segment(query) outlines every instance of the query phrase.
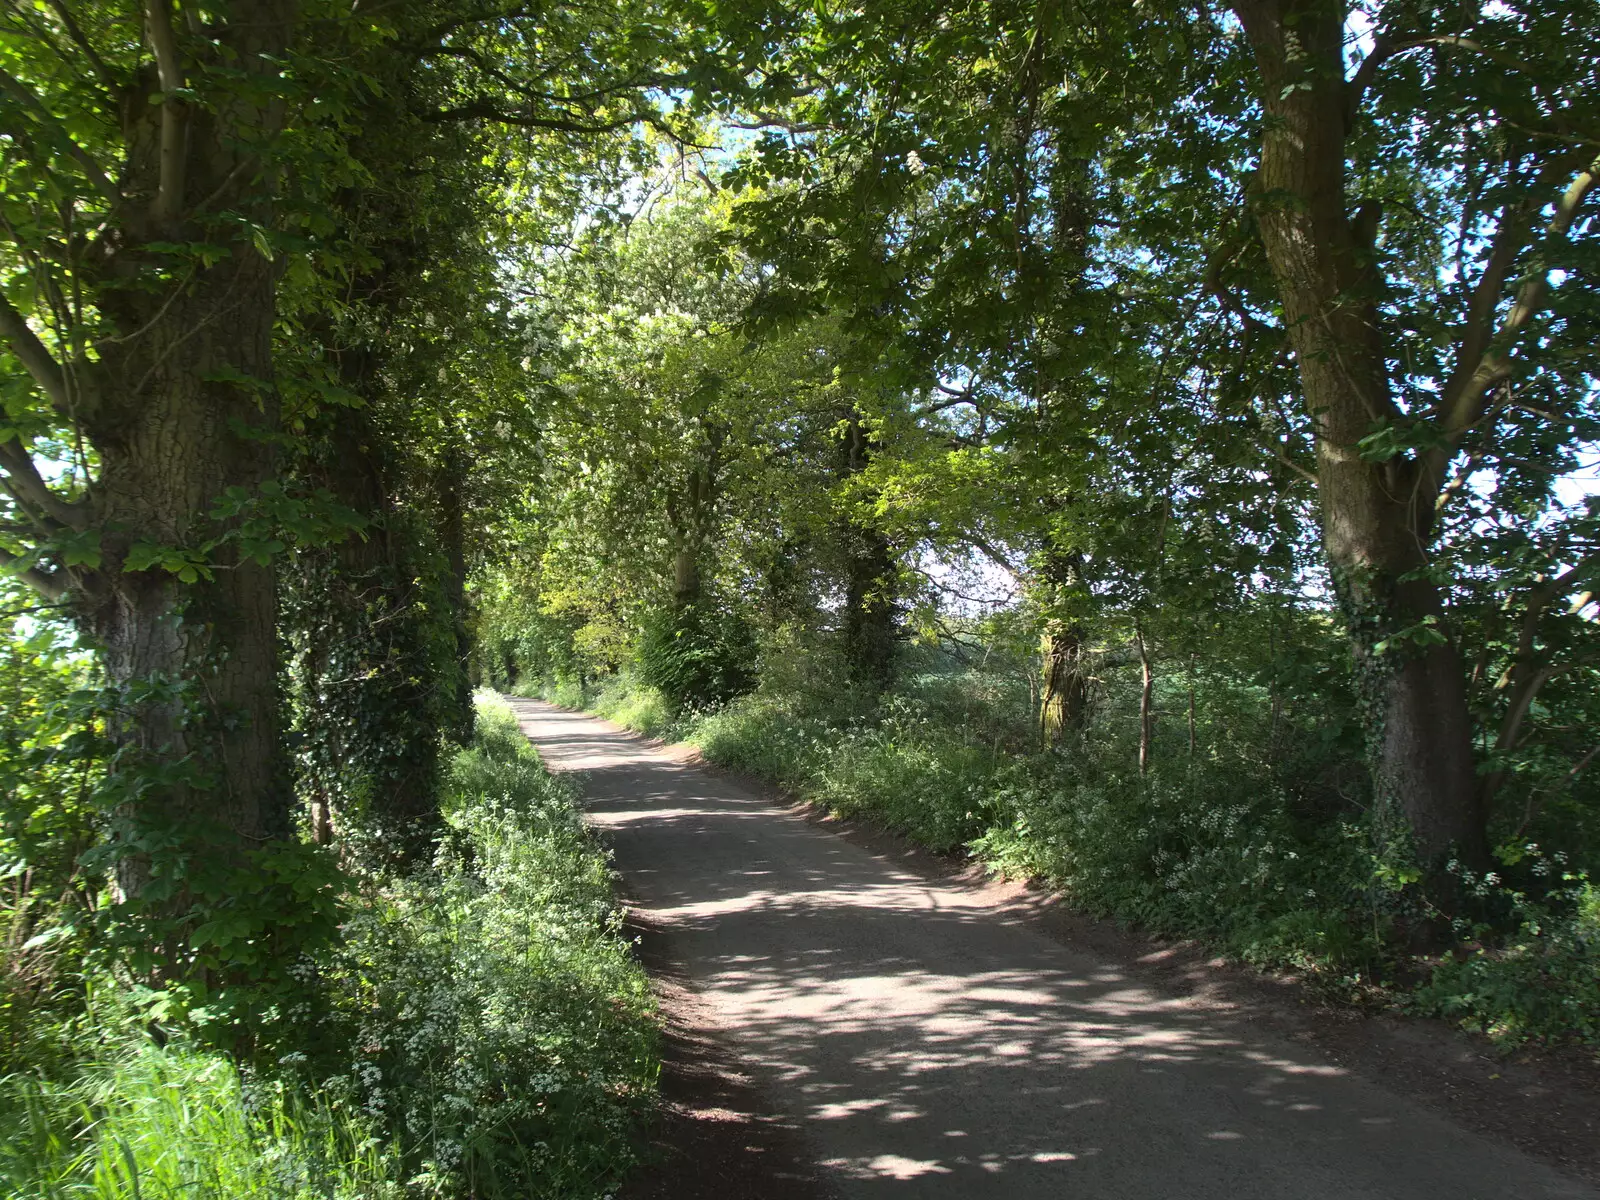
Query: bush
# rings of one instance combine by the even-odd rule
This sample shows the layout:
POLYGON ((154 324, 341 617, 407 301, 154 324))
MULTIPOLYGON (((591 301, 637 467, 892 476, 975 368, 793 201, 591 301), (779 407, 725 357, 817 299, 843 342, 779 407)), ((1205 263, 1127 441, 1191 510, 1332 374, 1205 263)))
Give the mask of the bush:
MULTIPOLYGON (((1370 977, 1384 960, 1367 886, 1372 871, 1364 840, 1355 828, 1303 826, 1291 818, 1292 800, 1281 787, 1236 763, 1166 764, 1143 779, 1135 773, 1100 770, 1056 756, 1042 756, 1028 773, 1015 776, 1005 794, 1013 813, 1010 827, 997 826, 973 843, 974 852, 1004 867, 1048 878, 1090 913, 1130 920, 1161 934, 1202 937, 1259 966, 1295 966, 1340 976, 1356 971, 1370 977)), ((1376 915, 1379 934, 1387 930, 1388 919, 1376 915)))
MULTIPOLYGON (((621 936, 605 858, 585 833, 566 786, 548 777, 506 705, 482 700, 473 747, 451 761, 444 797, 447 830, 432 867, 408 876, 307 874, 321 848, 289 846, 279 874, 316 892, 308 912, 319 921, 343 913, 342 941, 294 954, 267 954, 257 911, 286 903, 269 888, 251 888, 189 932, 199 954, 238 938, 262 951, 261 969, 284 986, 275 993, 252 974, 244 998, 128 988, 107 977, 89 989, 79 925, 40 926, 39 907, 73 867, 38 855, 5 880, 22 902, 8 905, 7 987, 0 997, 10 1072, 0 1084, 0 1192, 20 1196, 260 1198, 275 1200, 425 1200, 603 1196, 630 1164, 633 1126, 650 1100, 656 1068, 654 1014, 646 981, 621 936), (267 1075, 200 1043, 197 1033, 237 1046, 239 1030, 272 1029, 278 1056, 267 1075), (318 997, 321 1012, 300 1012, 298 998, 318 997), (322 904, 332 887, 347 889, 335 909, 322 904), (91 998, 121 994, 118 1011, 91 998)), ((32 853, 33 827, 12 823, 5 828, 7 853, 32 853)), ((210 866, 222 872, 260 868, 219 859, 210 866)), ((96 935, 115 948, 117 928, 95 924, 96 935)))
POLYGON ((962 740, 906 697, 891 697, 875 724, 847 729, 835 738, 832 750, 811 773, 807 794, 841 815, 865 815, 904 831, 928 848, 947 853, 982 835, 1000 817, 995 795, 1004 764, 992 749, 962 740))
MULTIPOLYGON (((114 751, 104 731, 128 720, 128 710, 155 695, 182 704, 192 700, 192 690, 145 682, 113 687, 98 678, 91 659, 48 623, 20 637, 12 621, 0 617, 0 1072, 74 1070, 69 1028, 84 1012, 87 975, 148 983, 164 973, 180 946, 182 970, 166 973, 159 1019, 185 1023, 191 1033, 208 1030, 225 1050, 268 1054, 295 1046, 309 1032, 318 1000, 313 966, 337 937, 344 875, 326 847, 275 841, 241 855, 233 838, 202 823, 133 822, 111 816, 143 787, 159 785, 195 764, 162 767, 129 746, 114 751), (140 858, 149 884, 133 897, 117 899, 107 884, 128 855, 140 858)), ((213 786, 196 771, 196 787, 213 786)))
POLYGON ((585 708, 589 700, 589 692, 578 680, 564 679, 557 681, 548 681, 536 687, 518 688, 516 694, 523 695, 534 695, 565 708, 579 710, 585 708))
POLYGON ((600 716, 647 736, 671 738, 680 727, 680 716, 670 701, 656 688, 640 685, 625 675, 612 677, 594 692, 586 707, 600 716))
POLYGON ((1414 996, 1414 1007, 1420 1012, 1452 1019, 1510 1044, 1534 1040, 1552 1042, 1577 1041, 1600 1046, 1600 890, 1583 872, 1572 870, 1561 854, 1546 855, 1536 844, 1501 851, 1503 861, 1528 880, 1524 887, 1509 886, 1497 873, 1466 880, 1479 900, 1508 906, 1516 932, 1508 937, 1495 936, 1495 923, 1457 929, 1473 948, 1465 957, 1443 959, 1414 996))
POLYGON ((823 768, 841 731, 829 718, 815 711, 803 695, 785 695, 764 690, 738 699, 723 709, 698 720, 689 732, 689 739, 713 762, 757 776, 798 791, 804 791, 823 768))
POLYGON ((647 623, 637 649, 639 680, 661 693, 677 712, 711 708, 753 687, 756 650, 751 630, 740 619, 697 605, 660 612, 647 623))
POLYGON ((402 1146, 412 1196, 496 1198, 603 1196, 630 1163, 633 1126, 650 1101, 656 1069, 653 1004, 646 980, 620 934, 608 867, 577 816, 570 787, 546 774, 507 706, 480 696, 476 742, 449 764, 446 810, 448 834, 433 871, 385 884, 350 925, 344 976, 355 1025, 356 1062, 337 1086, 402 1146))
MULTIPOLYGON (((817 655, 797 654, 771 664, 764 686, 712 713, 692 715, 674 728, 715 763, 759 776, 839 812, 878 821, 938 851, 966 850, 999 872, 1045 878, 1085 910, 1168 935, 1199 938, 1260 967, 1290 967, 1335 997, 1395 996, 1405 930, 1427 914, 1408 876, 1379 864, 1361 816, 1363 775, 1351 769, 1349 726, 1321 717, 1314 737, 1250 716, 1260 697, 1211 681, 1211 717, 1198 725, 1200 753, 1188 755, 1186 731, 1172 721, 1147 775, 1137 773, 1137 726, 1107 711, 1092 729, 1054 752, 1038 752, 1026 695, 1005 679, 952 668, 907 676, 875 703, 840 685, 817 655)), ((1522 882, 1515 889, 1496 876, 1466 881, 1479 895, 1480 923, 1457 929, 1473 952, 1432 966, 1430 979, 1405 1003, 1511 1041, 1576 1039, 1600 1045, 1600 889, 1563 859, 1526 846, 1504 857, 1522 882)), ((621 678, 605 695, 614 712, 644 703, 636 686, 621 678)))
MULTIPOLYGON (((85 662, 49 627, 20 633, 15 617, 0 615, 0 1075, 60 1058, 69 1047, 60 1027, 82 1008, 81 970, 95 903, 95 880, 78 869, 78 858, 92 842, 96 826, 95 796, 104 772, 84 716, 93 707, 85 662)), ((12 597, 0 586, 0 604, 12 597)))
POLYGON ((1192 760, 1167 754, 1145 778, 1133 770, 1137 747, 1114 735, 1080 739, 1065 752, 1023 752, 1034 744, 1031 709, 1014 684, 970 671, 945 669, 908 676, 871 709, 819 678, 754 693, 693 722, 686 735, 711 761, 771 780, 844 815, 861 816, 899 830, 938 852, 966 850, 1001 872, 1047 878, 1087 911, 1136 922, 1157 933, 1205 938, 1256 964, 1303 968, 1339 988, 1370 980, 1384 967, 1393 896, 1371 886, 1371 858, 1358 828, 1339 822, 1308 822, 1295 815, 1305 806, 1268 764, 1241 754, 1221 739, 1212 755, 1192 760))

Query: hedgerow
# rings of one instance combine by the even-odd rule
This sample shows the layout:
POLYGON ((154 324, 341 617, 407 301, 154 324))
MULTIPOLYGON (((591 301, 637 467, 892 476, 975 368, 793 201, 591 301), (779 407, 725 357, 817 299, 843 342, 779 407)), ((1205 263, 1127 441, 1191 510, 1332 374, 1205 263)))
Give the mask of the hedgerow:
MULTIPOLYGON (((13 930, 40 931, 5 943, 5 1075, 0 1078, 0 1184, 7 1196, 307 1200, 490 1200, 605 1197, 632 1163, 637 1123, 651 1105, 657 1064, 654 1002, 621 930, 606 857, 581 825, 570 786, 548 775, 505 704, 480 695, 473 743, 448 760, 443 787, 444 832, 431 863, 408 870, 340 874, 338 938, 291 964, 269 1054, 258 1041, 242 1056, 216 1037, 229 1028, 185 991, 169 992, 136 979, 99 923, 58 924, 39 913, 46 897, 89 887, 70 862, 41 859, 3 915, 13 930)), ((56 735, 40 716, 32 742, 56 735)), ((10 852, 27 850, 11 831, 10 852)))

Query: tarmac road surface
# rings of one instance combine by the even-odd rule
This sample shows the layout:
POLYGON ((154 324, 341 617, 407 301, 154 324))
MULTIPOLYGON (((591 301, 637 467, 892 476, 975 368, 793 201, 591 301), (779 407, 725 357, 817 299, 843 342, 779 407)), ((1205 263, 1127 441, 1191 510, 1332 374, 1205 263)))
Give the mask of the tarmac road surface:
POLYGON ((1096 956, 1063 945, 968 881, 928 881, 784 808, 605 722, 536 701, 512 700, 524 730, 554 772, 582 772, 586 816, 611 845, 632 907, 667 935, 669 951, 696 989, 718 1038, 738 1055, 775 1106, 796 1124, 835 1190, 850 1198, 1043 1197, 1083 1200, 1600 1200, 1599 1194, 1508 1147, 1494 1144, 1233 1014, 1153 992, 1096 956))

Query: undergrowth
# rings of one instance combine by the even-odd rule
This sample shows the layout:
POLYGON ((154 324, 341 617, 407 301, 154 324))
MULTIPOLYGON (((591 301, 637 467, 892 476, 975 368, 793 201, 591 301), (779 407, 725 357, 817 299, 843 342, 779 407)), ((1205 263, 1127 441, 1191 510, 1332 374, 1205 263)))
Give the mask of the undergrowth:
POLYGON ((1600 890, 1583 872, 1573 868, 1564 853, 1546 854, 1537 844, 1529 843, 1500 851, 1510 880, 1497 873, 1481 877, 1465 876, 1465 882, 1480 898, 1497 902, 1508 915, 1496 924, 1461 921, 1457 923, 1466 952, 1443 958, 1411 999, 1415 1010, 1452 1019, 1509 1043, 1567 1038, 1600 1047, 1600 890), (1509 936, 1496 927, 1514 926, 1509 936))
POLYGON ((0 1080, 0 1195, 105 1200, 508 1200, 604 1197, 631 1165, 638 1121, 651 1103, 657 1066, 655 1013, 645 978, 622 938, 606 858, 581 825, 569 786, 549 776, 503 702, 480 696, 473 743, 449 762, 442 800, 446 830, 431 864, 407 874, 346 874, 339 941, 293 967, 317 1013, 273 1060, 237 1060, 204 1041, 209 1027, 158 992, 132 986, 109 967, 85 965, 83 927, 41 913, 61 881, 29 860, 28 824, 8 826, 3 849, 18 859, 5 905, 3 1065, 0 1080))
POLYGON ((693 727, 697 713, 679 713, 659 690, 640 683, 630 675, 611 675, 591 685, 571 680, 545 681, 527 689, 517 689, 517 693, 538 698, 571 710, 586 710, 649 737, 673 738, 693 727))
POLYGON ((433 871, 385 884, 350 923, 345 981, 354 1013, 356 1060, 338 1085, 403 1148, 412 1193, 432 1197, 582 1197, 603 1195, 631 1162, 632 1127, 651 1099, 656 1068, 653 1004, 645 977, 629 953, 610 888, 609 867, 578 819, 569 785, 548 775, 503 702, 480 696, 475 743, 449 765, 445 811, 448 833, 433 871))
POLYGON ((68 1197, 239 1200, 402 1200, 398 1157, 358 1115, 326 1103, 307 1100, 296 1088, 260 1080, 248 1081, 228 1058, 177 1037, 160 1046, 122 1016, 98 1012, 78 1029, 93 1046, 66 1080, 19 1073, 0 1079, 0 1186, 6 1196, 64 1200, 68 1197))

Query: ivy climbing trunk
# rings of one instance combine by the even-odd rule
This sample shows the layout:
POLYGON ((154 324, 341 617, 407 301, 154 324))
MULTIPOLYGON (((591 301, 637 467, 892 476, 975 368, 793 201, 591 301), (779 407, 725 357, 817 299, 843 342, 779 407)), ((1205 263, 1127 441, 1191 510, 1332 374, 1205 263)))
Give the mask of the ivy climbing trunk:
POLYGON ((1478 798, 1462 663, 1444 628, 1438 587, 1426 576, 1437 491, 1420 458, 1402 452, 1382 459, 1363 451, 1363 441, 1375 430, 1404 420, 1393 397, 1381 327, 1370 213, 1347 212, 1346 127, 1351 100, 1343 74, 1344 8, 1327 0, 1240 0, 1234 6, 1254 50, 1266 116, 1254 200, 1261 237, 1278 289, 1307 407, 1316 425, 1319 491, 1325 552, 1348 624, 1368 715, 1370 750, 1383 838, 1409 840, 1419 860, 1437 882, 1452 852, 1475 866, 1487 860, 1485 822, 1478 798))
MULTIPOLYGON (((896 564, 890 543, 879 528, 857 517, 846 519, 842 527, 845 597, 841 632, 848 669, 855 682, 875 691, 886 687, 892 675, 897 628, 895 597, 896 564)), ((845 421, 842 470, 845 480, 864 471, 871 456, 871 443, 858 412, 853 408, 845 421)))
POLYGON ((187 759, 197 770, 145 796, 146 817, 180 823, 206 819, 251 842, 288 831, 288 802, 279 750, 275 574, 273 568, 240 556, 237 545, 226 542, 192 564, 179 554, 146 569, 129 569, 154 548, 191 550, 229 531, 207 514, 230 487, 254 490, 274 476, 275 403, 236 384, 204 382, 222 366, 257 379, 270 379, 271 285, 266 272, 246 258, 221 278, 201 280, 137 341, 142 356, 111 354, 102 360, 108 372, 147 381, 126 405, 107 406, 118 428, 94 439, 102 465, 97 488, 103 567, 88 579, 79 601, 86 623, 103 649, 106 677, 125 691, 119 734, 151 761, 174 764, 187 759), (222 293, 234 307, 226 333, 209 319, 222 293))
POLYGON ((300 464, 301 473, 368 521, 363 537, 348 537, 331 546, 302 549, 287 576, 285 626, 290 629, 297 657, 295 735, 302 777, 311 792, 313 833, 319 841, 363 839, 362 850, 396 863, 414 863, 430 857, 441 820, 438 801, 441 733, 447 719, 460 720, 460 692, 440 682, 453 680, 452 663, 458 650, 455 614, 442 602, 441 555, 426 553, 427 525, 389 503, 401 477, 393 441, 374 416, 380 357, 351 349, 339 355, 340 383, 349 393, 370 398, 368 405, 328 409, 300 464))
MULTIPOLYGON (((99 566, 78 575, 73 597, 82 621, 103 648, 106 676, 122 691, 112 733, 159 773, 131 792, 122 814, 129 824, 210 837, 243 852, 290 832, 289 788, 279 736, 275 574, 238 540, 262 485, 274 478, 279 409, 272 364, 276 269, 266 248, 276 180, 258 155, 282 127, 282 106, 271 81, 290 43, 296 9, 284 0, 237 0, 217 27, 192 47, 206 62, 185 60, 165 9, 152 5, 149 32, 159 69, 137 79, 124 99, 124 161, 112 226, 81 267, 100 313, 116 333, 69 367, 78 424, 98 456, 100 471, 90 494, 92 528, 100 532, 99 566), (186 85, 225 61, 231 83, 201 104, 182 100, 186 85)), ((148 880, 145 855, 125 855, 118 876, 124 894, 137 895, 148 880)))

